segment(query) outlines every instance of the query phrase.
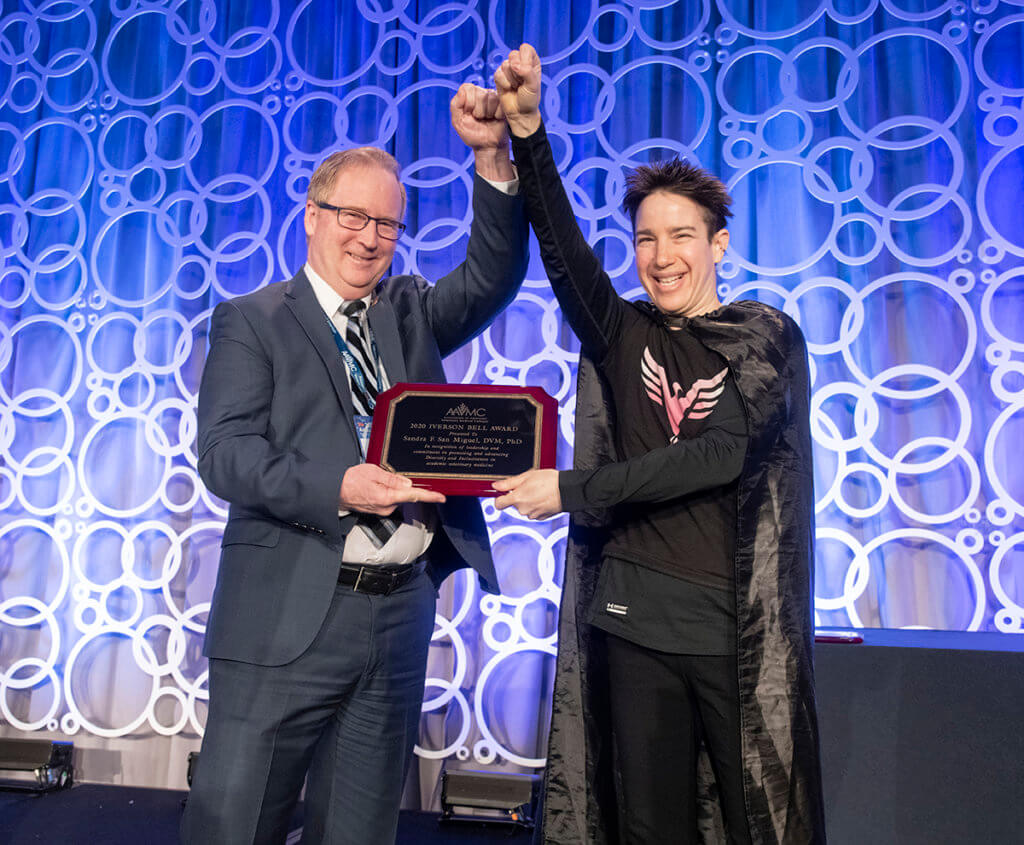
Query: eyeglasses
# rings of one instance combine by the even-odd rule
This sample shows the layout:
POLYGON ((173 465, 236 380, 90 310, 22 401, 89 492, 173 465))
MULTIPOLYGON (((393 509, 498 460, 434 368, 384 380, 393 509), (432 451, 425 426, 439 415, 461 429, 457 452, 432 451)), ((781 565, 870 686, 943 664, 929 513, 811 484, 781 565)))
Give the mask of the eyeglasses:
POLYGON ((347 229, 356 231, 363 230, 370 221, 374 221, 377 235, 388 240, 397 240, 406 228, 405 224, 386 218, 375 218, 357 210, 333 205, 321 202, 316 202, 317 207, 336 212, 339 225, 347 229))

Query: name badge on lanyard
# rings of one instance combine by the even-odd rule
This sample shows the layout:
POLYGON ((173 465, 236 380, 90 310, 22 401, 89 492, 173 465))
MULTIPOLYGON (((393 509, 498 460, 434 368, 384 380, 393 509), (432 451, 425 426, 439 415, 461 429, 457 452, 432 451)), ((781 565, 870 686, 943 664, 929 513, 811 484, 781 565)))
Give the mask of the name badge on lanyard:
MULTIPOLYGON (((350 378, 359 388, 365 392, 365 375, 355 359, 333 321, 329 317, 327 321, 339 352, 349 372, 350 378)), ((364 459, 368 451, 372 424, 372 416, 368 415, 354 414, 353 419, 361 452, 364 459)), ((370 345, 370 352, 373 356, 374 360, 380 362, 375 340, 371 336, 370 345)), ((377 393, 382 387, 379 371, 375 373, 377 393)), ((371 413, 375 404, 372 396, 368 396, 371 413)))
POLYGON ((370 439, 372 423, 372 417, 367 415, 360 415, 356 414, 353 417, 362 456, 365 458, 367 454, 370 439))

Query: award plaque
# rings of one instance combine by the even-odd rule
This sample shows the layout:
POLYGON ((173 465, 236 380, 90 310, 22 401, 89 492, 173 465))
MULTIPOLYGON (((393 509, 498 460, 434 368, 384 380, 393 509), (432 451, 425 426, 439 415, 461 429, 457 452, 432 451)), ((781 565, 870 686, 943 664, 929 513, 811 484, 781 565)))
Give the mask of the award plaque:
POLYGON ((489 385, 399 383, 377 396, 367 460, 385 469, 410 477, 415 485, 450 495, 495 496, 492 481, 532 469, 555 467, 557 402, 541 388, 489 385))

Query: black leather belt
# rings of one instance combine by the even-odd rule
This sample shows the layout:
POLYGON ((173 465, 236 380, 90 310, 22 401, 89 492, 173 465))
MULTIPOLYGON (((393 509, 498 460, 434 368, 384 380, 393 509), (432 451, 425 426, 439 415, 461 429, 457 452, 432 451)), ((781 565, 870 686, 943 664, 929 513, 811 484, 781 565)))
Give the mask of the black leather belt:
POLYGON ((409 564, 393 566, 377 565, 356 565, 343 563, 339 572, 338 584, 359 592, 376 595, 387 595, 404 586, 423 570, 422 564, 409 564))

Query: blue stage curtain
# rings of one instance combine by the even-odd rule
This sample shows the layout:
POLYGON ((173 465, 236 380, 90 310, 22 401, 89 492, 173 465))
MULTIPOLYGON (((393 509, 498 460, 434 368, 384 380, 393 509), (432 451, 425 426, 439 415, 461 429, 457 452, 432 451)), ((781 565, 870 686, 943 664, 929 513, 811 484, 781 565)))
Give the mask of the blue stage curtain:
MULTIPOLYGON (((200 734, 205 713, 205 664, 199 652, 227 506, 204 490, 195 471, 195 399, 215 303, 289 277, 305 259, 301 215, 308 178, 325 153, 355 144, 377 144, 397 155, 409 193, 408 232, 399 244, 394 270, 435 278, 460 259, 468 233, 472 162, 448 124, 448 100, 463 80, 485 84, 510 48, 530 39, 545 60, 545 119, 582 225, 624 296, 640 297, 622 199, 624 167, 678 153, 722 175, 736 198, 731 245, 720 271, 722 298, 757 298, 783 308, 801 322, 811 351, 818 516, 817 615, 831 627, 921 627, 1020 634, 1024 620, 1024 436, 1024 221, 1024 6, 1019 1, 833 0, 818 2, 452 2, 24 2, 4 5, 0 25, 0 718, 10 729, 111 737, 200 734)), ((564 518, 536 524, 498 513, 486 504, 505 595, 482 597, 468 572, 453 577, 443 590, 427 691, 422 758, 529 767, 542 764, 565 528, 564 518)), ((576 342, 560 316, 535 255, 523 293, 489 331, 447 361, 450 380, 543 385, 560 402, 560 465, 571 463, 576 342)))

